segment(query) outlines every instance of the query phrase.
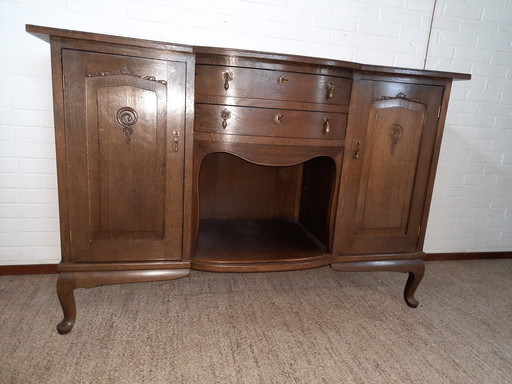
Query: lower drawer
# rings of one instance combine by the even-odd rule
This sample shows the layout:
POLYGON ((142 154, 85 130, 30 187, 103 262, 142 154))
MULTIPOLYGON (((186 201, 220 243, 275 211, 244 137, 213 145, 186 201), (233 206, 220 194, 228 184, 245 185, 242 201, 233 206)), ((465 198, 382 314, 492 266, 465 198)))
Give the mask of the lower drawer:
POLYGON ((195 104, 195 131, 212 133, 255 136, 326 139, 337 140, 344 139, 347 122, 347 115, 342 113, 333 113, 275 109, 242 107, 206 104, 195 104))

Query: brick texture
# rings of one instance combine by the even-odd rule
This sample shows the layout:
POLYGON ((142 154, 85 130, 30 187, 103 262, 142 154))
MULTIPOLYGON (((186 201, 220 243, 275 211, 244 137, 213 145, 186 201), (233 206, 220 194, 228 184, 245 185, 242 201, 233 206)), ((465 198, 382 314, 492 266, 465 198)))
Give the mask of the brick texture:
POLYGON ((512 108, 510 104, 512 93, 512 2, 503 0, 492 1, 482 0, 438 0, 433 25, 433 30, 427 62, 427 68, 452 71, 465 66, 472 73, 473 79, 468 82, 455 82, 453 88, 454 99, 450 102, 449 115, 439 168, 447 176, 436 179, 431 214, 427 231, 426 250, 432 252, 456 252, 509 251, 512 247, 512 241, 507 236, 511 227, 512 193, 510 166, 507 162, 512 153, 512 108), (448 218, 456 223, 453 228, 437 229, 448 218))
POLYGON ((215 2, 208 0, 114 0, 110 1, 88 0, 0 0, 0 264, 56 263, 60 260, 57 198, 49 49, 47 44, 23 31, 26 23, 189 44, 240 48, 359 61, 367 63, 473 73, 472 81, 454 83, 442 149, 425 246, 426 252, 476 252, 512 250, 512 4, 509 0, 438 0, 433 16, 434 0, 233 0, 215 2), (432 31, 429 45, 429 31, 432 24, 432 31))

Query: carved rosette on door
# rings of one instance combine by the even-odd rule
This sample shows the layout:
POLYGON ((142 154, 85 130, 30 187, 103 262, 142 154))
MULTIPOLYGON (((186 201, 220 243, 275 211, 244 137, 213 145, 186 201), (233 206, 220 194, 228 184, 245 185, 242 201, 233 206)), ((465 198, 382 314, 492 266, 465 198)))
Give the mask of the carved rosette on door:
POLYGON ((399 125, 397 124, 393 124, 389 129, 389 137, 391 150, 391 154, 393 154, 396 145, 400 140, 402 136, 403 132, 403 128, 399 125))
POLYGON ((122 133, 123 131, 124 138, 126 143, 130 145, 131 135, 133 134, 133 130, 132 126, 137 122, 138 118, 137 112, 133 108, 129 107, 123 107, 118 110, 116 116, 117 121, 123 128, 122 133))
MULTIPOLYGON (((138 114, 136 110, 130 106, 125 106, 118 109, 114 120, 122 127, 122 133, 126 144, 130 144, 134 130, 133 126, 138 122, 138 114)), ((111 72, 113 71, 102 71, 85 73, 86 78, 117 76, 128 76, 162 84, 163 85, 167 85, 167 80, 158 80, 155 76, 149 75, 142 75, 134 73, 134 72, 126 67, 122 67, 119 71, 111 72)))

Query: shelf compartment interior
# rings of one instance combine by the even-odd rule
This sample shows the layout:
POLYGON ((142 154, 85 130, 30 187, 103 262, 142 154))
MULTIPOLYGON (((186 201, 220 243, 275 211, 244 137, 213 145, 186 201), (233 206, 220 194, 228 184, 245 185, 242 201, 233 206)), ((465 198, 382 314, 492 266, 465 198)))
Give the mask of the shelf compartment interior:
POLYGON ((325 247, 306 229, 299 222, 280 220, 203 220, 200 225, 198 241, 196 249, 195 260, 216 261, 224 263, 234 262, 239 263, 247 262, 247 263, 300 260, 320 256, 326 253, 325 247))
POLYGON ((200 221, 194 260, 224 263, 251 263, 306 260, 324 255, 329 252, 331 233, 330 221, 336 174, 334 161, 327 157, 314 158, 301 164, 290 166, 265 166, 253 164, 234 155, 223 153, 213 153, 203 160, 199 181, 200 221))

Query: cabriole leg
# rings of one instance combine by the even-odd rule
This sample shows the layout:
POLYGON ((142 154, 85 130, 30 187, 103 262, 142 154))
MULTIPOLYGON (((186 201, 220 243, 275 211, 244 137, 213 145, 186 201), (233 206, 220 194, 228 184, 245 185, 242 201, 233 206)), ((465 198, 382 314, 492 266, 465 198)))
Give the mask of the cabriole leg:
POLYGON ((411 269, 409 272, 408 279, 404 291, 404 298, 406 303, 409 307, 414 308, 418 307, 419 303, 414 297, 415 292, 421 281, 424 275, 425 267, 423 261, 419 260, 421 262, 411 265, 411 269))
POLYGON ((57 282, 57 293, 63 312, 64 318, 57 326, 57 330, 59 334, 67 334, 72 330, 76 317, 76 305, 73 291, 76 287, 75 284, 75 280, 72 273, 61 273, 57 282))
POLYGON ((57 325, 58 334, 66 334, 70 332, 74 325, 76 317, 76 308, 73 290, 79 288, 91 288, 103 285, 143 282, 149 282, 170 280, 185 277, 190 273, 190 269, 180 268, 174 269, 156 269, 134 270, 108 271, 88 271, 66 272, 61 273, 57 282, 57 292, 62 308, 64 316, 63 320, 57 325))
POLYGON ((419 303, 414 296, 415 292, 419 285, 424 275, 425 267, 424 263, 422 259, 405 259, 403 260, 362 261, 346 262, 337 262, 330 264, 333 269, 338 271, 353 272, 376 271, 381 271, 404 272, 408 273, 408 279, 405 286, 404 293, 404 298, 407 305, 412 308, 418 307, 419 303))

